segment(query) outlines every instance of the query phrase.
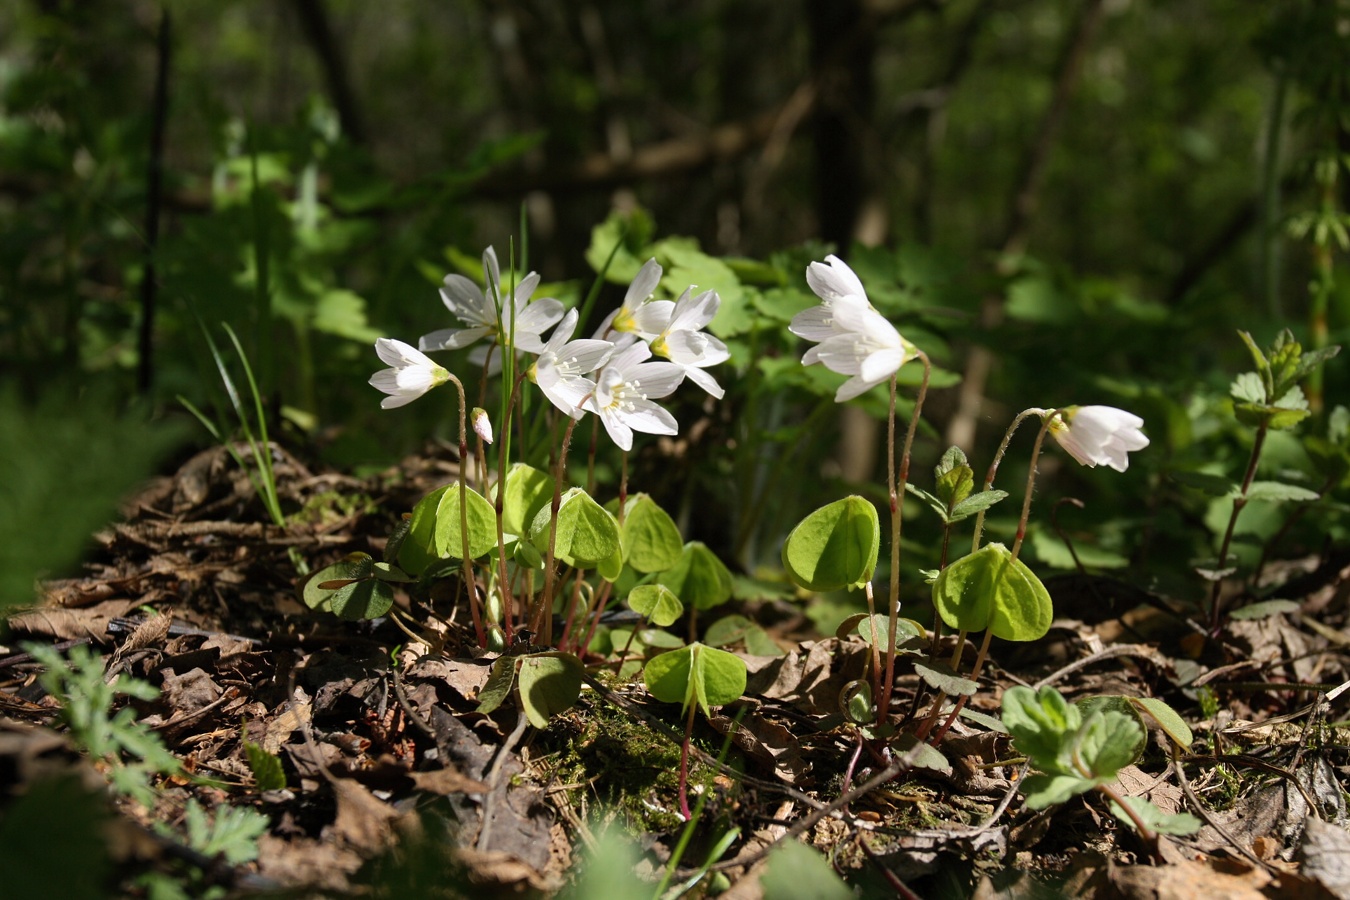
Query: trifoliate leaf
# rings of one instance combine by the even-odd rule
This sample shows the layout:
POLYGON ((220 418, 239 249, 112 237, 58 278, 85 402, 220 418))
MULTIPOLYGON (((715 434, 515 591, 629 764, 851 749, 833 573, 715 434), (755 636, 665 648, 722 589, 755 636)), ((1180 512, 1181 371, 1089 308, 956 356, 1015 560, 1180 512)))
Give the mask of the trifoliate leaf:
MULTIPOLYGON (((582 488, 572 488, 563 495, 558 513, 555 555, 569 565, 580 568, 589 568, 608 559, 620 548, 619 527, 615 517, 598 504, 582 488)), ((530 538, 541 554, 546 553, 552 525, 551 508, 546 506, 539 511, 531 525, 530 538)))
POLYGON ((948 521, 955 523, 987 509, 1009 496, 1007 492, 999 489, 991 489, 969 495, 954 506, 949 513, 948 521))
POLYGON ((469 559, 476 559, 485 555, 497 546, 495 508, 474 489, 456 483, 449 486, 441 495, 436 508, 433 549, 441 559, 463 559, 466 545, 462 528, 466 517, 468 526, 467 550, 469 559), (461 501, 467 503, 467 517, 461 513, 461 501))
POLYGON ((915 672, 930 686, 951 696, 972 696, 979 690, 978 682, 960 675, 951 668, 947 663, 939 661, 926 662, 914 662, 915 672))
POLYGON ((729 703, 739 698, 745 691, 747 671, 744 661, 733 654, 696 642, 680 649, 657 655, 647 662, 644 671, 644 681, 650 693, 661 702, 680 703, 684 709, 696 703, 705 716, 710 714, 710 707, 729 703))
MULTIPOLYGON (((540 510, 550 502, 554 491, 554 479, 546 472, 522 463, 515 463, 509 469, 505 480, 503 502, 503 531, 515 534, 525 534, 540 510)), ((495 501, 495 489, 490 493, 495 501)))
POLYGON ((700 610, 712 609, 731 599, 732 585, 731 573, 716 555, 701 542, 693 541, 686 544, 675 566, 657 576, 657 582, 666 586, 677 595, 685 605, 700 610))
POLYGON ((952 628, 968 631, 990 629, 995 636, 1006 640, 1025 641, 1038 639, 1048 631, 1053 612, 1052 600, 1037 576, 1001 544, 992 543, 946 567, 933 585, 933 602, 944 621, 952 628))
POLYGON ((661 584, 647 584, 636 587, 629 593, 627 601, 630 608, 649 619, 653 623, 663 628, 677 621, 683 612, 683 605, 678 597, 667 587, 661 584))
POLYGON ((1115 711, 1095 712, 1083 725, 1077 738, 1075 755, 1087 768, 1094 778, 1113 779, 1121 768, 1135 761, 1145 739, 1143 731, 1135 716, 1115 711))

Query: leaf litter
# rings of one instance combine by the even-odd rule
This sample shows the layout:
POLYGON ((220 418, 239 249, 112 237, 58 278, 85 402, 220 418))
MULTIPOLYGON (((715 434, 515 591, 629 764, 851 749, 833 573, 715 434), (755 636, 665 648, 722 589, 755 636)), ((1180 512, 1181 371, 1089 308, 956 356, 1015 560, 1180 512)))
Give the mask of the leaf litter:
MULTIPOLYGON (((588 672, 580 703, 537 730, 509 703, 487 716, 477 711, 492 659, 474 657, 470 630, 452 618, 438 649, 415 643, 386 623, 343 624, 298 602, 299 562, 314 571, 356 550, 378 556, 394 523, 382 509, 403 509, 457 474, 452 454, 433 446, 394 470, 363 480, 310 470, 278 450, 277 479, 286 502, 304 512, 285 528, 270 525, 248 482, 221 450, 205 451, 125 505, 123 520, 100 534, 83 577, 47 583, 41 606, 8 615, 11 643, 0 648, 0 829, 64 777, 78 794, 103 784, 103 763, 84 759, 63 736, 24 642, 92 646, 103 656, 108 679, 123 673, 158 687, 158 697, 134 700, 137 719, 161 739, 182 769, 160 776, 152 809, 120 795, 106 827, 106 861, 123 883, 195 864, 198 882, 242 893, 288 889, 371 895, 425 882, 431 895, 551 895, 565 888, 606 820, 619 820, 637 843, 636 871, 656 876, 680 834, 671 761, 678 758, 682 717, 634 684, 588 672), (230 814, 246 809, 266 817, 246 846, 229 844, 230 814)), ((840 693, 863 672, 868 652, 860 639, 770 628, 783 656, 742 655, 750 674, 745 696, 697 726, 693 768, 711 820, 743 835, 712 862, 731 898, 774 897, 775 876, 760 880, 775 849, 799 839, 813 844, 868 895, 1030 897, 1048 889, 1084 897, 1350 897, 1350 819, 1345 800, 1350 748, 1346 693, 1350 670, 1345 558, 1292 561, 1272 614, 1233 622, 1218 639, 1187 634, 1171 601, 1115 580, 1079 575, 1049 582, 1060 615, 1046 637, 1028 647, 1008 645, 940 746, 946 763, 891 772, 840 714, 840 693), (1150 737, 1140 760, 1120 771, 1116 786, 1124 797, 1146 797, 1166 815, 1192 812, 1206 823, 1193 837, 1160 837, 1157 849, 1146 847, 1090 795, 1039 811, 1025 808, 1016 787, 1028 773, 997 720, 1002 691, 1019 683, 1052 684, 1070 698, 1101 695, 1162 699, 1180 711, 1195 740, 1179 750, 1158 723, 1143 716, 1150 737), (731 763, 716 759, 725 741, 731 744, 731 763)), ((897 709, 921 709, 933 693, 917 674, 898 678, 897 709)), ((709 850, 710 832, 696 836, 690 860, 709 850)))

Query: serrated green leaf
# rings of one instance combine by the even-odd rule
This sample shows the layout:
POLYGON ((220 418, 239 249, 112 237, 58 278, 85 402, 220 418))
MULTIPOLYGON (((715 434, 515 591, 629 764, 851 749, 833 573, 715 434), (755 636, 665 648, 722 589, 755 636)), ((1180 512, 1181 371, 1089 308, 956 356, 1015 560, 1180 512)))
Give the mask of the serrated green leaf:
POLYGON ((580 695, 583 670, 580 662, 574 655, 558 652, 551 652, 523 657, 519 665, 517 676, 522 706, 529 722, 536 728, 545 729, 551 717, 572 707, 580 695))
POLYGON ((941 498, 918 487, 911 483, 906 483, 905 488, 907 493, 917 497, 930 507, 939 517, 944 522, 948 521, 948 510, 947 505, 941 498))
POLYGON ((1247 499, 1253 501, 1280 502, 1310 502, 1319 499, 1320 495, 1316 492, 1299 486, 1270 481, 1255 481, 1250 486, 1247 493, 1247 499))
POLYGON ((679 598, 667 587, 661 584, 646 584, 634 588, 628 595, 627 602, 631 609, 647 617, 653 624, 663 627, 669 626, 679 619, 683 612, 684 607, 679 598))
POLYGON ((875 570, 880 544, 880 526, 875 507, 861 496, 852 495, 818 509, 799 522, 789 535, 782 550, 782 562, 790 578, 804 589, 820 592, 859 587, 870 581, 875 570))
POLYGON ((974 486, 974 472, 968 465, 960 465, 949 469, 937 476, 937 493, 947 506, 954 507, 969 499, 974 486))
POLYGON ((260 791, 280 790, 286 788, 286 778, 280 758, 268 752, 259 744, 246 740, 242 742, 249 768, 255 779, 255 787, 260 791))
MULTIPOLYGON (((1175 835, 1189 835, 1198 831, 1202 826, 1202 821, 1188 813, 1166 814, 1145 798, 1140 796, 1123 797, 1124 801, 1149 828, 1156 833, 1175 835)), ((1109 807, 1116 818, 1133 829, 1136 827, 1133 818, 1126 813, 1115 800, 1110 800, 1109 807)))
POLYGON ((1058 691, 1048 685, 1036 691, 1024 686, 1015 686, 1005 691, 1002 702, 1002 722, 1014 739, 1014 746, 1029 759, 1034 766, 1042 771, 1054 774, 1075 774, 1068 767, 1069 761, 1065 752, 1069 742, 1082 725, 1081 713, 1077 708, 1067 703, 1058 691))
POLYGON ((1237 400, 1259 405, 1266 402, 1265 387, 1260 375, 1254 372, 1246 372, 1237 376, 1230 386, 1230 395, 1237 400))
POLYGON ((1097 782, 1077 775, 1055 774, 1057 775, 1033 774, 1025 778, 1021 783, 1020 787, 1024 795, 1026 807, 1037 810, 1062 803, 1073 797, 1094 787, 1097 782))
POLYGON ((686 606, 701 610, 713 609, 731 599, 732 587, 731 573, 716 555, 701 542, 693 541, 686 544, 676 565, 670 569, 657 575, 656 582, 666 586, 677 595, 686 606))
POLYGON ((949 521, 955 523, 987 509, 1009 496, 1007 492, 999 489, 992 489, 972 494, 956 504, 951 510, 949 516, 949 521))

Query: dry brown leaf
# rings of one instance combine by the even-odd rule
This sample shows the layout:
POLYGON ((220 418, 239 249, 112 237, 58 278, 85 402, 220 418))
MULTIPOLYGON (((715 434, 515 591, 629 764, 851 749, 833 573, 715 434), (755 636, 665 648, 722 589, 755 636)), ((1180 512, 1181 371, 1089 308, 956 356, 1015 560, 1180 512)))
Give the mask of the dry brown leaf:
POLYGON ((1303 862, 1302 875, 1317 882, 1340 900, 1350 900, 1350 831, 1313 817, 1306 824, 1300 852, 1303 862))
POLYGON ((22 611, 8 617, 8 624, 11 630, 32 635, 52 637, 61 640, 73 640, 88 638, 102 644, 107 638, 107 626, 112 619, 122 617, 137 604, 136 600, 123 598, 104 601, 88 608, 44 608, 22 611))
POLYGON ((349 845, 364 853, 372 853, 384 847, 391 833, 391 824, 400 814, 392 807, 377 798, 361 783, 346 778, 338 778, 330 782, 337 800, 337 814, 333 827, 335 832, 349 845))
POLYGON ((1161 866, 1138 865, 1113 868, 1112 882, 1128 900, 1265 900, 1263 889, 1271 884, 1273 878, 1264 870, 1237 862, 1210 858, 1202 862, 1187 861, 1161 866))
POLYGON ((487 792, 488 786, 482 782, 469 778, 452 766, 432 771, 407 773, 418 790, 444 795, 456 793, 482 794, 487 792))

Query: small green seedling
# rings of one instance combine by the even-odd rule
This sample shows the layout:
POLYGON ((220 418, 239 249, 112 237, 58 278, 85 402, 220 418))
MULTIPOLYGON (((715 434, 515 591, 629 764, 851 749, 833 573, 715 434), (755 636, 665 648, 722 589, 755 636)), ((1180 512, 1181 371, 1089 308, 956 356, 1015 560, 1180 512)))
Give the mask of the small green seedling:
MULTIPOLYGON (((1146 736, 1138 715, 1122 710, 1117 702, 1128 698, 1094 698, 1085 717, 1081 707, 1069 704, 1056 689, 1046 686, 1037 691, 1020 686, 1009 689, 1003 697, 1003 722, 1014 738, 1014 745, 1040 772, 1024 779, 1021 786, 1028 808, 1039 809, 1063 802, 1085 791, 1096 790, 1108 798, 1113 815, 1136 829, 1144 840, 1154 844, 1157 834, 1190 834, 1200 828, 1200 821, 1186 812, 1168 816, 1142 797, 1123 797, 1111 786, 1121 769, 1137 760, 1146 736)), ((1190 734, 1178 716, 1158 700, 1142 708, 1159 721, 1169 733, 1190 734)))
POLYGON ((705 716, 711 716, 710 707, 732 702, 743 694, 747 681, 746 663, 734 654, 695 642, 683 648, 656 655, 644 667, 644 681, 650 693, 661 702, 680 703, 687 713, 685 733, 682 745, 679 781, 679 800, 682 814, 687 822, 692 817, 687 800, 688 758, 695 712, 701 709, 705 716))

